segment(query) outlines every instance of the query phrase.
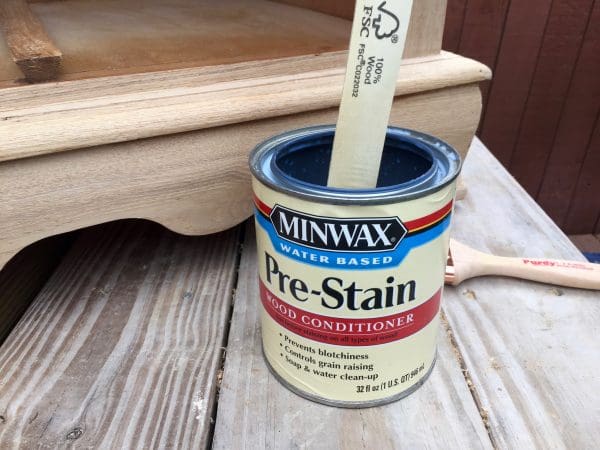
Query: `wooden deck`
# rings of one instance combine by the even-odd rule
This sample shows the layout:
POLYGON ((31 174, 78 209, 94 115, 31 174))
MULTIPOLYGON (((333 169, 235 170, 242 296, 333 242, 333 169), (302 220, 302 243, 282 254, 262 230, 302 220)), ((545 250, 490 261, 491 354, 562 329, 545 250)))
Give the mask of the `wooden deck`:
MULTIPOLYGON (((261 354, 253 228, 251 224, 208 237, 182 237, 148 222, 124 221, 84 231, 0 349, 0 448, 66 448, 198 448, 211 446, 218 449, 257 448, 454 448, 595 448, 600 417, 600 384, 597 335, 600 331, 600 294, 502 278, 473 279, 445 291, 438 360, 430 380, 414 394, 394 404, 362 410, 339 409, 312 403, 284 389, 267 370, 261 354)), ((467 197, 456 206, 453 236, 476 248, 501 255, 584 259, 580 252, 477 140, 465 164, 464 176, 469 189, 467 197)))

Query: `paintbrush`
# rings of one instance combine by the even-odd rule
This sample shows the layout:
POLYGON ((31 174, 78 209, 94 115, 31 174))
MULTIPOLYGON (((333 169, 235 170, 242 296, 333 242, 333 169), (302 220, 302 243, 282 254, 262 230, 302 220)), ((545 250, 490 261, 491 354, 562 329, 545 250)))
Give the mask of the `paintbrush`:
POLYGON ((575 261, 514 257, 502 257, 481 252, 467 246, 451 238, 444 283, 455 286, 467 279, 480 276, 495 275, 518 278, 556 285, 595 290, 600 290, 600 264, 595 264, 575 261))

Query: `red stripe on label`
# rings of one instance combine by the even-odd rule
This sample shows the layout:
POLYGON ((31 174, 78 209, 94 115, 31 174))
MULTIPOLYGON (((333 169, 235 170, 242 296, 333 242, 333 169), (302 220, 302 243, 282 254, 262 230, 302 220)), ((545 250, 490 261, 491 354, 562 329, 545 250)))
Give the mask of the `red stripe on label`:
POLYGON ((453 201, 451 201, 439 210, 421 218, 410 221, 404 223, 409 232, 413 232, 426 227, 439 221, 451 212, 453 205, 453 201))
POLYGON ((272 208, 263 202, 256 196, 254 196, 254 200, 255 204, 259 210, 265 214, 265 215, 270 216, 270 215, 272 208))
POLYGON ((286 329, 296 334, 311 340, 333 345, 350 346, 368 346, 389 343, 403 339, 421 330, 435 318, 440 308, 441 288, 428 300, 415 308, 401 313, 375 318, 369 318, 351 319, 326 316, 313 313, 296 308, 270 292, 261 279, 260 284, 260 295, 263 306, 272 319, 286 329))

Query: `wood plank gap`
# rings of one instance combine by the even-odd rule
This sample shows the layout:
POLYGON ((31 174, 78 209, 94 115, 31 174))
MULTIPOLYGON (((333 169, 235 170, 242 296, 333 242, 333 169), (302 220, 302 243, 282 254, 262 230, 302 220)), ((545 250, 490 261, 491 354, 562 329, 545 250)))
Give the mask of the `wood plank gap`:
MULTIPOLYGON (((466 11, 458 54, 459 53, 484 63, 494 71, 497 65, 497 61, 509 4, 509 0, 498 0, 492 4, 486 0, 469 0, 466 11)), ((485 81, 480 84, 484 105, 488 102, 491 85, 489 81, 485 81)), ((478 133, 481 129, 482 120, 480 121, 478 133)))
POLYGON ((463 37, 465 25, 465 22, 469 6, 470 0, 465 0, 462 16, 461 26, 460 31, 459 37, 457 42, 457 46, 456 53, 459 53, 463 37))
POLYGON ((442 326, 447 335, 458 362, 466 384, 470 392, 481 418, 491 443, 494 449, 499 449, 498 445, 491 428, 487 410, 484 408, 475 384, 472 379, 470 373, 451 326, 445 313, 445 308, 442 308, 441 315, 441 320, 442 326))
MULTIPOLYGON (((587 35, 593 14, 592 15, 595 2, 595 0, 590 3, 586 24, 583 31, 581 40, 577 51, 577 55, 570 74, 566 95, 563 97, 559 115, 560 119, 558 125, 553 130, 552 144, 546 154, 543 166, 544 167, 541 180, 535 192, 536 193, 531 195, 537 200, 545 181, 547 174, 548 165, 551 159, 552 151, 554 150, 560 126, 560 122, 564 119, 564 112, 573 88, 573 82, 577 72, 577 68, 582 54, 582 51, 586 43, 585 38, 587 35)), ((590 131, 590 139, 592 133, 590 131)))
POLYGON ((442 46, 443 50, 454 52, 458 52, 465 16, 466 4, 467 0, 448 0, 447 5, 442 46))
POLYGON ((177 236, 156 224, 138 221, 123 221, 92 228, 83 232, 58 269, 35 300, 36 314, 27 314, 0 349, 0 370, 7 383, 0 384, 0 412, 5 418, 0 430, 0 448, 32 445, 57 449, 69 444, 89 448, 144 448, 168 446, 202 448, 210 444, 207 439, 223 335, 228 317, 239 240, 236 229, 208 237, 177 236))
POLYGON ((23 73, 27 81, 34 82, 53 80, 59 75, 62 53, 48 35, 40 21, 33 12, 25 0, 1 0, 0 5, 0 25, 4 33, 7 45, 12 58, 15 63, 23 73))
POLYGON ((521 125, 511 165, 511 172, 527 191, 534 197, 539 188, 545 163, 557 128, 561 119, 560 112, 565 100, 583 37, 583 32, 587 23, 592 0, 579 0, 579 8, 574 8, 572 2, 555 0, 544 37, 533 83, 529 94, 528 103, 521 125))
MULTIPOLYGON (((600 412, 595 406, 600 400, 597 373, 597 326, 600 315, 597 292, 565 288, 499 277, 484 277, 466 281, 458 288, 447 288, 444 293, 445 311, 485 408, 489 410, 489 418, 498 446, 502 448, 594 448, 592 435, 600 418, 600 412)), ((453 237, 478 250, 499 255, 584 260, 584 256, 475 138, 463 170, 464 181, 479 187, 456 205, 452 233, 453 237), (475 214, 493 203, 494 214, 475 214)))
POLYGON ((501 161, 503 165, 507 167, 516 139, 515 133, 519 126, 521 115, 527 99, 529 86, 535 70, 536 58, 541 44, 543 31, 551 4, 551 0, 532 0, 528 2, 512 2, 508 14, 502 42, 500 42, 499 52, 493 87, 489 92, 489 101, 487 105, 485 121, 480 133, 483 139, 501 161))
POLYGON ((506 29, 506 25, 508 20, 509 11, 513 0, 508 0, 507 6, 504 12, 504 17, 502 23, 502 27, 494 59, 494 63, 491 67, 492 71, 492 78, 488 81, 489 85, 487 90, 487 94, 482 99, 483 105, 481 117, 479 126, 477 132, 477 136, 480 136, 481 131, 483 127, 484 122, 488 104, 490 100, 490 93, 493 87, 494 81, 494 77, 493 75, 495 72, 501 49, 501 47, 506 29))
POLYGON ((234 265, 235 267, 232 283, 232 289, 230 295, 228 317, 224 324, 223 339, 221 346, 220 364, 217 370, 216 381, 216 390, 212 410, 210 414, 210 425, 206 441, 208 448, 209 442, 211 447, 214 439, 215 427, 217 421, 218 407, 222 381, 226 359, 234 307, 239 276, 241 259, 245 241, 248 221, 255 220, 252 218, 238 226, 238 247, 234 265))
MULTIPOLYGON (((566 233, 584 234, 581 230, 571 231, 571 223, 574 221, 571 218, 575 208, 577 197, 582 176, 586 167, 586 161, 590 158, 593 151, 594 138, 597 133, 600 135, 600 108, 599 108, 596 119, 589 138, 586 152, 576 178, 577 182, 576 185, 571 194, 567 212, 561 228, 564 228, 566 233)), ((596 223, 596 230, 593 229, 589 232, 597 232, 600 219, 600 210, 596 223)))
POLYGON ((307 400, 291 392, 278 382, 267 368, 262 355, 260 329, 255 237, 251 223, 247 228, 246 239, 241 261, 226 362, 213 445, 213 449, 248 448, 308 448, 313 449, 354 448, 362 443, 364 448, 437 447, 442 438, 447 449, 478 448, 488 449, 493 448, 447 337, 441 328, 438 341, 438 358, 430 379, 414 393, 400 401, 378 407, 363 409, 334 408, 307 400))
MULTIPOLYGON (((565 227, 569 205, 574 191, 577 187, 577 180, 585 159, 596 121, 597 115, 600 110, 600 85, 597 81, 597 75, 600 71, 600 28, 594 27, 593 23, 600 23, 600 2, 596 2, 593 7, 590 20, 592 25, 588 27, 579 59, 575 68, 575 73, 565 107, 557 130, 557 134, 544 175, 544 181, 536 200, 560 227, 565 227)), ((593 229, 593 223, 589 223, 587 233, 593 229)), ((587 231, 579 229, 579 233, 587 231)))

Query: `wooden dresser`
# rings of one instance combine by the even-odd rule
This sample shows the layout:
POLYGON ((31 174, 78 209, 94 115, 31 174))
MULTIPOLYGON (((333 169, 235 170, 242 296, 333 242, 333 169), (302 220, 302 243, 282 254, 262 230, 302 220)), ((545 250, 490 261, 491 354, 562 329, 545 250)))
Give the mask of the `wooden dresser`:
MULTIPOLYGON (((147 218, 183 234, 204 234, 224 230, 244 220, 252 213, 247 156, 252 147, 267 137, 287 129, 335 122, 341 94, 353 1, 175 0, 77 0, 26 2, 22 0, 2 0, 0 15, 4 37, 0 42, 0 267, 22 248, 44 237, 122 218, 147 218)), ((490 77, 490 69, 475 61, 440 50, 446 6, 446 0, 415 0, 404 59, 390 123, 432 134, 449 142, 465 155, 478 124, 481 110, 479 82, 490 77)))

